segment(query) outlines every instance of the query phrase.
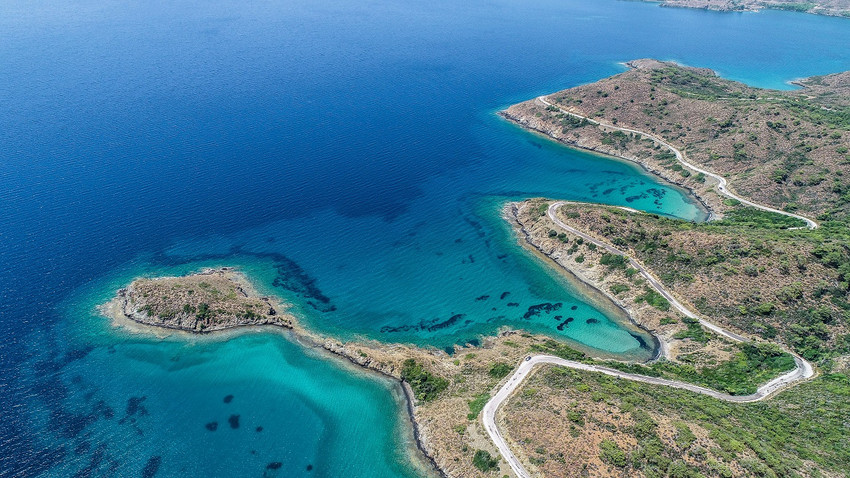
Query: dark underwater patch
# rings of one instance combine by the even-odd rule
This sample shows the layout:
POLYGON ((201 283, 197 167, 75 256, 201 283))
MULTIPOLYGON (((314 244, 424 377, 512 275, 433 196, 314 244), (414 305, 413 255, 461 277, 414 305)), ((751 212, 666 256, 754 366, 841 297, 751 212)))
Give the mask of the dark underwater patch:
POLYGON ((226 254, 201 254, 189 257, 177 257, 169 256, 163 252, 158 253, 152 258, 152 262, 168 266, 174 266, 191 263, 218 260, 225 260, 232 261, 235 257, 240 255, 248 257, 271 259, 278 274, 271 285, 286 290, 305 299, 307 304, 321 312, 331 312, 336 310, 336 306, 323 293, 316 284, 316 279, 308 274, 301 266, 287 256, 277 253, 259 253, 242 250, 242 246, 232 246, 226 254))
POLYGON ((85 467, 81 469, 74 474, 74 478, 87 478, 93 476, 95 472, 103 461, 106 453, 106 444, 100 444, 92 454, 88 463, 85 467))
POLYGON ((230 395, 226 395, 223 399, 223 402, 227 404, 231 403, 234 397, 232 394, 228 394, 230 395))
POLYGON ((430 321, 422 321, 418 324, 414 325, 390 326, 383 326, 380 330, 381 333, 393 333, 415 331, 425 331, 432 332, 446 328, 456 324, 467 315, 465 314, 456 314, 444 320, 437 318, 430 321))
POLYGON ((500 300, 504 300, 509 294, 510 296, 510 292, 506 291, 507 292, 503 292, 500 296, 500 300))
POLYGON ((232 415, 228 418, 228 422, 231 428, 234 429, 238 429, 240 425, 240 415, 236 414, 233 415, 232 415))
POLYGON ((208 431, 216 431, 218 427, 218 423, 217 421, 213 421, 206 424, 205 427, 208 431))
POLYGON ((530 306, 527 311, 523 316, 523 319, 528 319, 532 317, 538 316, 542 313, 548 314, 561 308, 563 304, 560 302, 556 303, 543 303, 530 306))
POLYGON ((637 340, 641 349, 650 350, 649 346, 642 336, 638 335, 639 334, 630 333, 631 336, 637 340))
POLYGON ((141 397, 132 397, 128 399, 126 410, 126 416, 133 416, 137 414, 140 416, 148 415, 148 410, 141 404, 147 399, 146 395, 141 397))
POLYGON ((594 318, 590 318, 586 320, 587 325, 588 324, 596 324, 600 322, 598 319, 594 318))
POLYGON ((142 472, 142 478, 150 478, 154 477, 157 473, 160 467, 162 460, 161 456, 152 456, 147 462, 142 472))
POLYGON ((91 424, 97 421, 97 416, 93 414, 80 414, 72 413, 60 408, 57 408, 50 411, 49 428, 57 433, 64 438, 73 438, 79 436, 81 432, 91 424))

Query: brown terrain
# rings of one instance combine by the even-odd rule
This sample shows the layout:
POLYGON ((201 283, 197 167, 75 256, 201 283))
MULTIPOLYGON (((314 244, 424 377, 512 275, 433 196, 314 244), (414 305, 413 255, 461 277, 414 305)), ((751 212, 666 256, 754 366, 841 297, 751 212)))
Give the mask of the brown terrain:
POLYGON ((844 17, 850 17, 850 1, 846 0, 662 0, 661 5, 670 7, 694 8, 721 11, 758 11, 764 9, 773 9, 793 11, 824 15, 844 17))
MULTIPOLYGON (((552 366, 539 367, 520 387, 504 406, 498 423, 527 469, 542 476, 631 477, 673 476, 690 477, 813 476, 846 477, 847 456, 846 417, 850 407, 850 381, 846 376, 850 354, 850 306, 847 295, 850 260, 846 239, 826 231, 792 230, 766 226, 735 210, 725 222, 696 224, 608 206, 568 203, 556 209, 558 219, 576 229, 623 250, 654 272, 682 303, 717 322, 755 337, 785 342, 832 373, 783 393, 759 405, 729 404, 683 391, 552 366)), ((546 214, 550 201, 535 199, 506 205, 505 212, 525 246, 543 255, 586 282, 606 292, 637 321, 670 345, 670 361, 696 366, 695 371, 732 358, 727 344, 713 336, 705 341, 682 323, 683 318, 652 306, 642 296, 645 290, 642 278, 604 258, 601 249, 556 226, 546 214)))
MULTIPOLYGON (((558 209, 559 219, 577 229, 623 250, 646 266, 687 306, 716 322, 753 336, 784 343, 808 358, 815 359, 850 352, 850 308, 847 282, 850 277, 850 249, 843 238, 825 239, 825 232, 752 227, 752 223, 739 223, 729 220, 718 223, 697 224, 604 206, 568 203, 558 209)), ((666 340, 683 333, 681 319, 639 300, 645 292, 643 279, 624 268, 602 264, 602 251, 577 242, 573 235, 566 233, 566 242, 548 231, 562 232, 541 211, 548 202, 541 200, 531 200, 508 209, 530 245, 601 290, 606 291, 640 324, 666 340)), ((680 347, 673 342, 672 356, 680 347)))
POLYGON ((848 444, 842 430, 846 417, 848 387, 832 377, 804 384, 761 405, 728 404, 683 391, 551 366, 543 366, 527 379, 506 404, 500 426, 515 444, 514 450, 528 466, 542 476, 562 477, 847 477, 843 454, 848 444), (823 404, 817 412, 810 406, 812 402, 823 404))
POLYGON ((825 220, 845 219, 850 209, 850 104, 850 74, 844 73, 800 80, 804 88, 794 91, 765 90, 718 78, 711 70, 687 67, 653 60, 637 60, 629 63, 630 70, 606 79, 546 96, 549 106, 536 99, 512 106, 501 114, 526 128, 543 133, 561 142, 639 162, 652 172, 690 189, 720 216, 735 202, 719 196, 713 189, 710 178, 682 167, 669 150, 644 137, 615 130, 611 127, 624 127, 657 135, 685 153, 689 162, 726 177, 730 190, 759 203, 825 220), (561 109, 600 122, 597 126, 564 113, 561 109))
POLYGON ((274 325, 292 328, 292 317, 273 305, 270 298, 258 296, 244 276, 228 268, 206 270, 196 274, 178 277, 141 278, 134 281, 125 289, 119 290, 116 297, 109 306, 126 318, 145 325, 201 333, 209 332, 249 325, 274 325))

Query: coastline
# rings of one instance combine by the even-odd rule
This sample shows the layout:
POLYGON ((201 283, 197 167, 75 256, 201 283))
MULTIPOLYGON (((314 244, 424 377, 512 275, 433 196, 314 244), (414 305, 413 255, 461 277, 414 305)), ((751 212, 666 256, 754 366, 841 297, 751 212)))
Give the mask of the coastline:
POLYGON ((619 323, 648 336, 652 341, 653 352, 651 358, 642 362, 649 363, 666 356, 666 351, 669 344, 650 329, 636 321, 632 312, 627 308, 620 304, 609 294, 596 285, 588 278, 566 267, 532 241, 531 234, 519 220, 517 203, 506 203, 502 211, 503 218, 511 224, 520 246, 524 249, 545 262, 569 282, 580 289, 584 298, 590 299, 592 304, 609 314, 616 315, 619 323))
MULTIPOLYGON (((502 329, 495 335, 483 336, 479 346, 457 346, 451 355, 442 350, 409 344, 384 343, 364 338, 356 338, 346 341, 312 331, 296 320, 289 327, 276 324, 252 325, 237 325, 213 331, 183 330, 138 322, 125 314, 121 304, 126 297, 117 294, 113 299, 99 307, 100 315, 109 319, 111 328, 129 334, 184 341, 191 343, 201 341, 223 342, 238 336, 257 333, 278 334, 318 358, 330 360, 354 373, 368 374, 384 383, 398 404, 398 412, 407 416, 398 421, 404 427, 400 450, 414 469, 426 476, 469 478, 480 476, 472 463, 472 453, 481 449, 498 454, 479 419, 470 418, 470 402, 480 396, 494 393, 504 380, 492 376, 491 368, 496 362, 515 368, 534 346, 552 342, 549 336, 502 329), (437 376, 449 379, 449 387, 435 399, 422 399, 414 387, 402 378, 404 362, 412 359, 437 376), (451 378, 463 375, 462 381, 451 378)), ((565 344, 602 359, 647 361, 647 352, 638 358, 609 355, 566 338, 565 344)), ((652 336, 632 322, 618 322, 629 330, 639 331, 646 343, 658 350, 652 336)), ((275 294, 267 294, 277 310, 286 310, 286 306, 275 294)), ((242 283, 251 286, 251 280, 241 270, 233 269, 242 283)), ((243 287, 247 291, 256 292, 254 287, 243 287)))
MULTIPOLYGON (((719 195, 715 194, 712 196, 706 195, 714 191, 711 187, 704 193, 698 191, 693 187, 687 184, 684 180, 653 164, 645 158, 641 158, 622 155, 610 148, 603 148, 602 145, 583 144, 580 138, 573 140, 567 139, 558 135, 543 125, 534 125, 528 119, 512 113, 509 108, 496 112, 498 116, 525 131, 543 136, 548 140, 553 140, 558 143, 569 148, 598 155, 608 160, 625 161, 629 163, 638 165, 642 170, 663 180, 687 192, 688 196, 694 199, 695 204, 706 216, 704 222, 722 219, 724 209, 719 195)), ((632 68, 628 63, 624 63, 627 67, 632 68)))
POLYGON ((669 356, 670 340, 661 336, 657 331, 639 322, 635 318, 636 313, 623 305, 613 296, 594 283, 591 279, 567 267, 533 241, 531 237, 531 233, 519 220, 517 203, 507 203, 503 209, 503 216, 512 224, 520 246, 546 262, 563 276, 572 282, 580 284, 589 297, 595 299, 593 304, 608 312, 614 311, 621 319, 625 319, 629 325, 645 334, 653 340, 653 354, 651 358, 643 363, 650 363, 669 356))
MULTIPOLYGON (((270 333, 279 335, 304 349, 313 351, 322 358, 370 375, 385 382, 396 397, 403 397, 404 406, 399 407, 405 416, 403 422, 410 422, 411 437, 415 450, 408 447, 407 453, 415 462, 414 467, 434 476, 445 478, 450 477, 439 465, 429 449, 430 443, 423 434, 416 416, 416 402, 410 387, 404 380, 390 371, 371 362, 361 361, 348 350, 347 346, 368 347, 366 343, 357 342, 346 344, 335 342, 332 338, 322 336, 305 328, 296 320, 292 320, 288 326, 278 323, 229 325, 219 329, 202 331, 164 325, 155 325, 142 322, 127 314, 124 308, 127 298, 120 290, 113 299, 97 307, 99 313, 109 319, 113 328, 121 329, 132 335, 146 335, 162 339, 177 335, 184 339, 226 341, 235 336, 256 333, 270 333)), ((256 289, 247 276, 235 268, 223 267, 214 270, 228 272, 229 278, 245 288, 245 293, 249 296, 258 296, 256 289)), ((287 306, 278 298, 274 296, 265 297, 276 310, 286 310, 287 306)), ((200 274, 206 273, 213 269, 204 269, 200 274)))
POLYGON ((703 10, 726 13, 759 13, 765 11, 784 11, 794 13, 803 13, 811 15, 842 18, 848 18, 848 11, 825 7, 814 2, 807 8, 794 8, 794 4, 806 7, 805 3, 758 1, 745 1, 740 3, 726 2, 713 3, 709 0, 642 0, 648 3, 656 3, 663 8, 675 8, 697 10, 703 10))

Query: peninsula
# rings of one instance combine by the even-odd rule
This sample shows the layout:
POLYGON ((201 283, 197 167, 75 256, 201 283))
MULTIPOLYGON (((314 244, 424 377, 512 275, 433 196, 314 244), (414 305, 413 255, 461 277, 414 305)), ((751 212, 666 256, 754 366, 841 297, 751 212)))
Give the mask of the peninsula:
POLYGON ((846 219, 850 206, 850 72, 798 80, 803 89, 792 91, 763 90, 720 78, 708 69, 686 67, 673 63, 644 59, 628 62, 629 70, 615 76, 514 105, 501 113, 508 120, 567 144, 638 162, 652 172, 689 189, 719 217, 746 199, 750 206, 758 205, 823 221, 846 219), (709 170, 725 179, 720 185, 709 170))
POLYGON ((719 78, 711 71, 652 60, 630 61, 630 72, 515 105, 500 113, 508 120, 567 144, 637 162, 652 172, 691 190, 710 209, 712 221, 700 224, 660 217, 627 208, 541 199, 508 204, 503 211, 524 247, 601 291, 662 342, 662 359, 649 364, 598 363, 553 352, 556 357, 536 356, 517 370, 485 408, 488 431, 516 476, 839 476, 847 467, 842 417, 848 412, 850 345, 850 265, 847 185, 850 118, 847 72, 798 81, 804 88, 793 92, 762 90, 719 78), (825 403, 818 413, 809 413, 806 401, 825 403), (771 397, 793 383, 793 390, 771 397), (762 400, 760 408, 744 404, 762 400))

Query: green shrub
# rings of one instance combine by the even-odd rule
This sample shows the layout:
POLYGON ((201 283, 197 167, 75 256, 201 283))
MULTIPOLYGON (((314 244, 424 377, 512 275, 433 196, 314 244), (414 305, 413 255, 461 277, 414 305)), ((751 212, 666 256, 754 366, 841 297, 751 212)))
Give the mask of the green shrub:
POLYGON ((475 420, 478 416, 486 404, 490 397, 490 395, 486 392, 478 395, 472 400, 468 402, 468 406, 471 412, 466 416, 470 420, 475 420))
POLYGON ((669 301, 662 296, 662 295, 652 288, 646 287, 644 293, 635 298, 635 302, 639 303, 644 302, 662 311, 668 311, 670 307, 669 301))
POLYGON ((473 457, 473 465, 478 469, 483 472, 489 472, 492 470, 499 470, 499 460, 491 456, 489 452, 485 450, 477 450, 473 457))
POLYGON ((413 359, 407 359, 403 364, 401 376, 403 380, 409 383, 414 392, 416 399, 427 402, 434 399, 444 390, 448 387, 448 381, 444 378, 434 375, 413 359))
POLYGON ((617 295, 623 292, 630 290, 630 287, 627 285, 617 283, 619 284, 613 284, 610 289, 614 295, 617 295))
POLYGON ((623 468, 627 465, 626 454, 614 441, 605 439, 599 444, 600 452, 599 456, 602 461, 607 464, 618 467, 623 468))
POLYGON ((617 254, 603 253, 600 259, 600 263, 607 266, 612 269, 625 269, 628 262, 625 256, 617 254))
POLYGON ((509 374, 513 370, 512 366, 506 363, 502 362, 498 362, 493 364, 488 373, 491 377, 499 379, 503 378, 509 374))

